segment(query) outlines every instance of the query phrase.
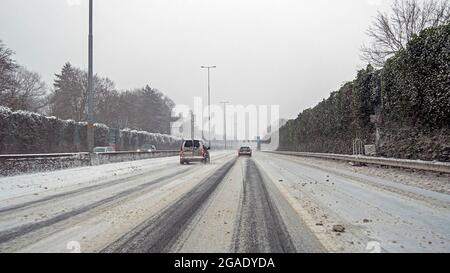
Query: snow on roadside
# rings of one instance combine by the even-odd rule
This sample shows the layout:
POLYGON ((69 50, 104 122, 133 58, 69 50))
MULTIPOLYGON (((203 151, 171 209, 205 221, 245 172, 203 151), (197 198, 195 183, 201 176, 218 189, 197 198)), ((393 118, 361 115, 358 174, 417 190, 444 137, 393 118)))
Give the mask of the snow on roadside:
MULTIPOLYGON (((309 223, 310 227, 317 235, 330 251, 345 252, 367 252, 370 243, 380 244, 382 252, 449 252, 449 222, 450 196, 448 195, 406 185, 373 174, 371 179, 377 183, 368 183, 368 178, 363 178, 363 173, 346 171, 347 163, 341 166, 339 162, 321 160, 301 159, 283 156, 276 156, 268 160, 266 156, 262 161, 267 172, 278 175, 272 179, 279 179, 281 185, 287 190, 284 192, 297 200, 292 203, 297 204, 301 215, 312 219, 309 223), (334 232, 334 225, 343 225, 345 232, 334 232), (394 191, 384 188, 385 184, 400 189, 405 192, 394 191), (420 195, 428 198, 416 198, 420 195), (406 191, 415 195, 405 194, 406 191)), ((357 170, 366 169, 362 167, 357 170)))
POLYGON ((10 199, 29 194, 39 195, 41 193, 49 191, 53 191, 72 186, 80 186, 102 180, 106 178, 130 174, 138 172, 146 171, 159 166, 171 163, 176 163, 179 158, 173 157, 166 158, 156 158, 144 160, 116 163, 94 166, 82 167, 48 172, 36 173, 10 177, 0 177, 0 202, 10 199))
POLYGON ((431 172, 407 170, 408 169, 390 168, 370 165, 361 167, 353 166, 345 162, 340 161, 311 158, 294 157, 293 159, 308 165, 313 165, 321 167, 325 165, 330 168, 334 168, 351 172, 357 174, 365 175, 373 177, 379 177, 391 181, 402 184, 449 195, 450 195, 450 174, 439 174, 431 172))

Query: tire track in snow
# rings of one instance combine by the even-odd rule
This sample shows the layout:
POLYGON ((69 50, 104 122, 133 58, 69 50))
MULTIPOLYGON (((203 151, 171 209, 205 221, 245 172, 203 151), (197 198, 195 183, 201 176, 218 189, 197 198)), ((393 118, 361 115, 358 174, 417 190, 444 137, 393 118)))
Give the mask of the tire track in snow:
POLYGON ((297 252, 288 231, 276 206, 271 199, 261 174, 253 159, 248 159, 246 162, 243 190, 243 197, 240 215, 234 236, 235 240, 235 244, 234 251, 238 253, 260 253, 264 252, 279 253, 290 253, 297 252))
POLYGON ((107 182, 81 188, 57 194, 52 195, 38 199, 6 207, 0 209, 0 214, 11 213, 15 211, 27 208, 33 206, 46 203, 60 199, 69 197, 74 196, 88 192, 91 193, 92 191, 99 190, 114 186, 119 185, 123 183, 128 183, 133 180, 143 177, 149 174, 153 174, 163 172, 165 169, 160 169, 156 170, 152 170, 137 174, 113 180, 107 182))
POLYGON ((187 193, 180 199, 156 216, 149 219, 115 242, 106 247, 102 252, 143 253, 155 253, 170 252, 172 247, 177 241, 188 224, 195 216, 205 202, 217 188, 234 165, 237 159, 233 159, 226 163, 211 175, 187 193))
POLYGON ((129 195, 143 190, 146 188, 155 184, 161 183, 186 172, 190 171, 190 169, 184 169, 165 176, 159 177, 148 182, 118 193, 112 196, 100 200, 90 204, 56 216, 46 220, 33 223, 27 224, 7 230, 0 232, 0 245, 4 244, 17 238, 41 229, 52 225, 59 222, 63 221, 75 216, 82 214, 91 210, 99 207, 105 205, 115 202, 129 195))

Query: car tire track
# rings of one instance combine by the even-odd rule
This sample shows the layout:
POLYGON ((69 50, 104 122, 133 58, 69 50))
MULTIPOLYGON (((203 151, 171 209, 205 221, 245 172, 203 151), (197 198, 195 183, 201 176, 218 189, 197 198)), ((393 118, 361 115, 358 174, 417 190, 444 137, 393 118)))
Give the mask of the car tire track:
POLYGON ((262 253, 266 252, 277 253, 295 253, 296 249, 292 241, 288 231, 276 206, 271 199, 261 174, 253 159, 248 159, 245 163, 245 169, 243 191, 243 195, 240 215, 234 233, 234 247, 233 251, 239 253, 262 253))
POLYGON ((149 219, 115 242, 106 247, 102 252, 143 253, 159 253, 170 252, 180 237, 188 223, 193 219, 198 212, 235 164, 236 158, 226 163, 211 175, 187 193, 180 199, 156 216, 149 219))
POLYGON ((118 193, 90 204, 70 211, 56 216, 49 219, 16 227, 6 230, 0 232, 0 245, 7 243, 17 238, 28 234, 52 225, 63 221, 87 212, 92 210, 101 206, 108 205, 117 202, 131 194, 139 192, 151 186, 156 184, 161 183, 186 172, 191 171, 187 169, 185 169, 160 177, 156 178, 150 181, 145 183, 118 193))
MULTIPOLYGON (((134 180, 145 177, 149 174, 153 174, 163 172, 166 170, 162 168, 160 169, 153 169, 136 174, 132 175, 128 175, 117 179, 110 180, 106 182, 100 183, 90 186, 80 188, 60 193, 54 194, 41 198, 21 203, 0 208, 0 215, 13 212, 19 210, 28 208, 39 204, 43 204, 60 199, 69 197, 74 196, 85 193, 104 189, 125 183, 129 183, 131 179, 134 180)), ((217 157, 222 158, 223 156, 217 157)))
POLYGON ((50 195, 45 197, 30 201, 6 207, 0 208, 0 214, 11 213, 18 210, 25 209, 29 207, 47 203, 51 201, 55 201, 59 199, 70 197, 89 192, 90 193, 96 190, 100 190, 104 189, 125 183, 129 183, 131 179, 132 180, 138 179, 144 177, 149 174, 153 174, 157 173, 164 172, 164 169, 160 169, 156 170, 152 170, 140 173, 135 175, 127 176, 122 178, 111 180, 107 182, 81 188, 61 193, 50 195))

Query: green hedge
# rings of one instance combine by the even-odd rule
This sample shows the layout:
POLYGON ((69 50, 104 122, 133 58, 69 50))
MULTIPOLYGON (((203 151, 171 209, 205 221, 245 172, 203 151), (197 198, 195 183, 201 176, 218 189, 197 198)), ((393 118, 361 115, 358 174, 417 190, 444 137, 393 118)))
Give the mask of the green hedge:
POLYGON ((383 92, 383 102, 385 121, 391 123, 397 123, 406 125, 427 128, 437 128, 450 127, 450 25, 427 29, 422 32, 409 43, 406 49, 400 52, 392 58, 388 60, 383 70, 382 82, 383 92))
MULTIPOLYGON (((0 106, 0 154, 7 154, 48 153, 82 152, 87 151, 87 124, 82 122, 76 122, 72 120, 61 120, 54 117, 47 117, 39 114, 23 111, 19 111, 13 112, 8 108, 0 106)), ((121 131, 118 137, 117 150, 136 150, 144 144, 149 143, 156 145, 158 149, 178 149, 180 144, 180 140, 172 136, 126 129, 121 131)), ((109 146, 110 130, 106 125, 100 124, 95 124, 95 146, 109 146)))
POLYGON ((357 78, 352 82, 347 83, 337 91, 332 93, 329 98, 325 99, 314 108, 308 109, 299 114, 298 118, 289 122, 281 128, 280 133, 281 144, 280 149, 285 150, 296 150, 310 152, 345 153, 352 153, 352 140, 357 137, 367 142, 374 142, 374 137, 375 127, 370 121, 370 116, 375 114, 381 96, 380 87, 380 73, 376 71, 369 65, 366 69, 359 71, 357 78))
POLYGON ((381 156, 390 156, 402 158, 450 161, 450 24, 440 27, 424 30, 409 43, 406 49, 399 52, 387 62, 384 68, 378 71, 369 66, 359 72, 355 80, 347 83, 316 106, 300 113, 297 119, 290 121, 280 129, 280 150, 290 150, 310 152, 341 153, 352 153, 352 139, 359 138, 366 144, 376 144, 378 152, 381 156), (370 119, 373 114, 380 117, 377 122, 379 130, 379 136, 377 140, 375 124, 370 119))

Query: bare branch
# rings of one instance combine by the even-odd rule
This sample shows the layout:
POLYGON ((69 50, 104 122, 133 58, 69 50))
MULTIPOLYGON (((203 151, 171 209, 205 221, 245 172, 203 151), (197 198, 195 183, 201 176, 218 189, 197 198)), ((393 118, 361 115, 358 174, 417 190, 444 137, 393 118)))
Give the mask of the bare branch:
POLYGON ((395 0, 391 7, 391 14, 378 13, 371 27, 368 28, 367 34, 372 40, 370 46, 363 46, 361 50, 362 54, 361 59, 379 67, 383 65, 387 59, 400 50, 405 48, 408 42, 417 34, 426 28, 439 26, 450 22, 450 1, 446 0, 395 0))

